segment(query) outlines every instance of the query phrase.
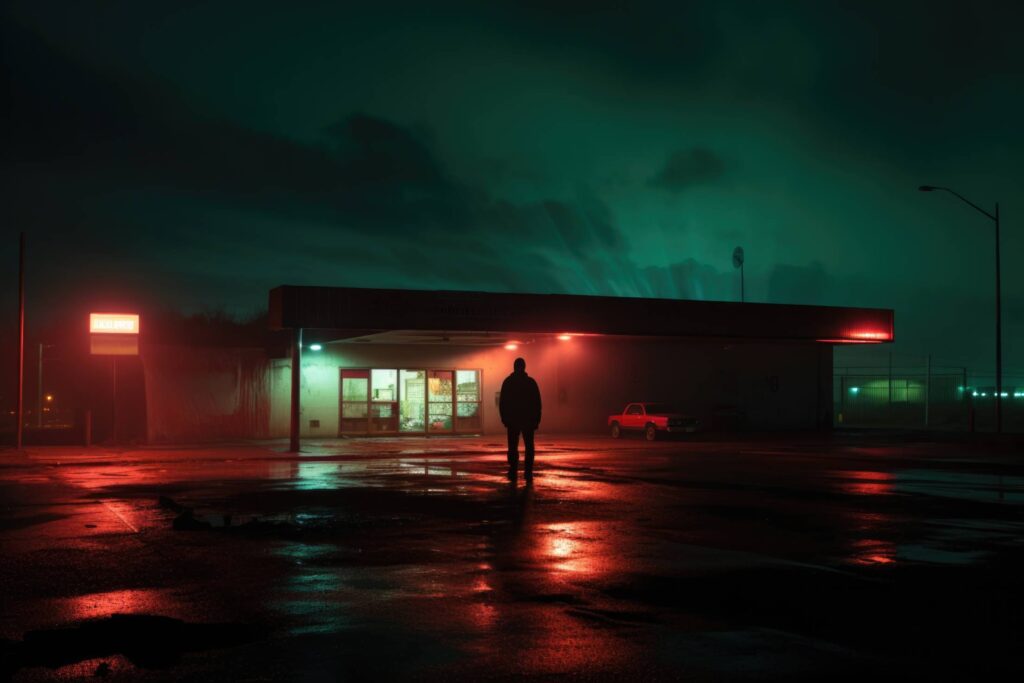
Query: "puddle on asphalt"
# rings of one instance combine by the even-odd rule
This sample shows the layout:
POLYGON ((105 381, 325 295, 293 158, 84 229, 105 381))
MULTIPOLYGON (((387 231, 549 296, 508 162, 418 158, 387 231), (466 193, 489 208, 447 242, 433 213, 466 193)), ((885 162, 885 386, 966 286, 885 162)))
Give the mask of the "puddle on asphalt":
POLYGON ((859 470, 834 471, 829 476, 837 480, 836 487, 841 492, 856 495, 874 495, 913 494, 973 501, 1006 504, 1024 504, 1024 478, 1020 477, 958 472, 946 472, 939 470, 902 470, 894 472, 859 470))
POLYGON ((169 617, 144 614, 115 614, 104 618, 87 620, 70 627, 38 630, 25 633, 22 641, 10 644, 5 651, 5 671, 12 674, 20 669, 42 667, 67 673, 89 668, 94 663, 98 667, 110 658, 119 655, 136 667, 152 669, 166 668, 175 665, 184 653, 238 646, 261 637, 261 630, 248 625, 191 623, 169 617))
POLYGON ((916 563, 946 565, 966 565, 979 563, 988 559, 994 551, 1009 546, 1020 546, 1024 524, 993 519, 950 519, 932 520, 925 523, 920 537, 912 541, 905 540, 898 542, 890 538, 884 538, 880 531, 891 533, 891 523, 886 515, 860 515, 862 522, 858 530, 863 534, 876 533, 853 540, 850 545, 851 551, 847 560, 855 564, 866 565, 885 565, 899 563, 916 563), (877 523, 873 524, 868 518, 874 519, 877 523))
POLYGON ((897 472, 894 484, 896 492, 950 498, 980 502, 1018 505, 1024 503, 1024 477, 983 474, 964 472, 950 472, 931 470, 902 470, 897 472))
POLYGON ((830 475, 840 480, 837 485, 839 490, 844 493, 856 495, 886 495, 894 493, 894 483, 895 475, 887 472, 858 470, 848 470, 834 473, 830 475))

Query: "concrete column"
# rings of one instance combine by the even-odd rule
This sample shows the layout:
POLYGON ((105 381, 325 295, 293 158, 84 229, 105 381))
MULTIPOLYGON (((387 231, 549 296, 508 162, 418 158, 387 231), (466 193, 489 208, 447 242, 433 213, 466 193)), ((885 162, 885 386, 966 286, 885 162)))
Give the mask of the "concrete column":
POLYGON ((303 328, 296 328, 292 343, 291 356, 291 378, 290 423, 290 452, 300 452, 300 432, 301 428, 300 419, 301 364, 303 328))

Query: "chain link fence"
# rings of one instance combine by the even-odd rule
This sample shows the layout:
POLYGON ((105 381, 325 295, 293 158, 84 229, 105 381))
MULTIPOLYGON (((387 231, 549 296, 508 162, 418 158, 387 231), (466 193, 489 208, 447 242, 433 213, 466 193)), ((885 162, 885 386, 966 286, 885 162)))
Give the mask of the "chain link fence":
MULTIPOLYGON (((834 424, 838 427, 880 427, 941 429, 963 431, 994 431, 996 423, 995 378, 991 375, 972 373, 967 367, 932 366, 926 359, 921 365, 836 367, 834 373, 834 424)), ((1024 432, 1024 380, 1021 376, 1004 374, 1002 386, 1003 431, 1024 432)))

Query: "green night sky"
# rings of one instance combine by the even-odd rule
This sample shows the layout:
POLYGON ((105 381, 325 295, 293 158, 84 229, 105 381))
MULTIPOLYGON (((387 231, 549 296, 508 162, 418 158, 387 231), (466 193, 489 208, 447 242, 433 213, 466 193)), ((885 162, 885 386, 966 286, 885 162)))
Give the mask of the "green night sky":
POLYGON ((48 2, 8 2, 2 16, 5 111, 3 151, 5 318, 13 321, 17 231, 25 230, 30 240, 29 306, 36 321, 81 310, 98 301, 249 312, 265 305, 267 289, 282 283, 739 299, 739 278, 729 259, 736 244, 747 252, 746 291, 751 301, 893 307, 897 315, 898 355, 910 359, 932 351, 938 362, 992 372, 993 246, 991 223, 950 196, 918 193, 919 184, 950 185, 987 208, 1000 200, 1003 219, 1004 364, 1024 375, 1024 244, 1020 219, 1024 198, 1024 44, 1018 38, 1024 12, 1014 3, 867 2, 466 3, 48 2))

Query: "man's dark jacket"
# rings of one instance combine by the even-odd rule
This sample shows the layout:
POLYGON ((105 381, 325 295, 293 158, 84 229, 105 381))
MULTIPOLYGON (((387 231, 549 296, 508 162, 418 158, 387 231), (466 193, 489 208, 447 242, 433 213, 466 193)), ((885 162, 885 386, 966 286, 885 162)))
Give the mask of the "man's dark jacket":
POLYGON ((541 399, 539 389, 535 380, 524 372, 514 372, 505 379, 501 389, 499 406, 502 423, 507 427, 535 430, 541 421, 541 399))

